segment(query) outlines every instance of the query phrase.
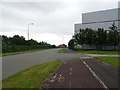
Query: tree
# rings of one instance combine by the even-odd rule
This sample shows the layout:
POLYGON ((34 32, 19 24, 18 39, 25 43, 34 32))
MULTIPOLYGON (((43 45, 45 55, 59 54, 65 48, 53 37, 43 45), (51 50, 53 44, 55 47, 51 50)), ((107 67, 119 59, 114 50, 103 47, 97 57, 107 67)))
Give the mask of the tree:
POLYGON ((120 42, 119 38, 120 36, 120 35, 118 31, 117 30, 117 25, 116 27, 115 22, 113 22, 112 26, 108 28, 112 31, 109 31, 108 36, 110 37, 108 39, 110 44, 110 41, 112 46, 113 44, 114 47, 114 51, 115 49, 115 45, 116 47, 120 42))
POLYGON ((108 28, 113 31, 117 30, 117 25, 116 27, 115 23, 114 21, 111 27, 108 28))
POLYGON ((15 35, 11 38, 10 37, 10 41, 12 45, 25 45, 26 43, 26 41, 24 37, 23 36, 15 35))
POLYGON ((74 49, 74 40, 72 38, 68 43, 68 48, 70 49, 74 49))
POLYGON ((57 46, 55 45, 51 45, 51 48, 55 48, 57 46))
POLYGON ((91 45, 93 45, 93 44, 95 40, 94 41, 95 37, 94 34, 95 36, 94 30, 90 29, 92 28, 87 28, 84 30, 84 34, 83 37, 84 35, 84 40, 85 44, 86 44, 90 45, 90 49, 91 49, 91 45))
POLYGON ((7 36, 3 35, 2 36, 2 44, 4 45, 8 45, 9 43, 9 38, 7 36))
POLYGON ((86 42, 86 34, 85 36, 86 31, 84 29, 80 29, 79 33, 78 33, 73 36, 75 45, 78 44, 82 45, 83 50, 84 49, 83 44, 87 43, 86 42))
POLYGON ((97 36, 96 41, 97 49, 102 50, 103 45, 105 45, 107 41, 107 31, 102 28, 98 28, 97 32, 97 36))
POLYGON ((27 44, 30 45, 38 45, 38 42, 35 40, 31 39, 27 41, 27 44))

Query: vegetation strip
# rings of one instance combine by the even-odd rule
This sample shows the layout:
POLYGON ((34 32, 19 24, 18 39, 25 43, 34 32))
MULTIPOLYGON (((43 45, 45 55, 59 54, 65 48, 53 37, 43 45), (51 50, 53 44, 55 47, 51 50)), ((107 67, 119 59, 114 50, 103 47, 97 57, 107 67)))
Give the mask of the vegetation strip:
POLYGON ((94 57, 106 63, 110 64, 114 66, 120 67, 120 62, 118 57, 109 57, 102 56, 98 57, 94 57))
POLYGON ((88 50, 78 49, 73 50, 80 53, 95 54, 119 54, 120 52, 120 51, 105 51, 93 50, 88 50))
MULTIPOLYGON (((108 28, 111 30, 106 30, 102 28, 94 29, 89 28, 81 29, 74 35, 72 41, 70 42, 75 42, 76 46, 78 44, 80 44, 83 49, 89 49, 93 50, 91 49, 102 50, 119 50, 120 36, 120 32, 117 31, 116 26, 112 24, 112 26, 108 28)), ((75 45, 73 44, 71 43, 71 45, 75 45)))
POLYGON ((46 49, 42 49, 32 50, 22 51, 18 52, 6 53, 0 54, 0 56, 4 56, 13 55, 26 53, 32 52, 45 50, 49 49, 53 49, 52 48, 48 48, 46 49))
POLYGON ((39 88, 41 87, 43 82, 49 75, 51 73, 59 66, 61 61, 60 60, 56 60, 56 61, 47 62, 42 64, 36 65, 24 70, 17 73, 3 80, 2 81, 2 87, 5 88, 39 88))
POLYGON ((57 46, 53 45, 50 44, 46 42, 41 41, 43 42, 37 42, 37 41, 32 39, 28 40, 25 40, 25 38, 23 36, 15 35, 12 37, 8 37, 4 35, 2 35, 2 48, 0 48, 1 51, 2 49, 2 53, 8 53, 17 52, 29 50, 34 50, 48 48, 54 48, 57 46))
POLYGON ((61 49, 57 51, 60 53, 64 53, 64 49, 61 49))

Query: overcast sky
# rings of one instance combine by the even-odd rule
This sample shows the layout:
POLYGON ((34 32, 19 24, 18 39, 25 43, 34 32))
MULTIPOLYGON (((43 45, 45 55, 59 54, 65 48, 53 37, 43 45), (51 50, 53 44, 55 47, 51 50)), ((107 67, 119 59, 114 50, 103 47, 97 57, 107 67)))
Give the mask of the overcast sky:
POLYGON ((38 2, 38 0, 35 3, 35 0, 31 0, 30 2, 17 2, 10 0, 11 1, 7 2, 9 0, 3 0, 2 4, 1 2, 0 5, 0 10, 2 10, 2 18, 2 25, 0 25, 0 35, 5 35, 10 36, 19 35, 24 36, 27 40, 27 36, 28 24, 32 22, 34 23, 34 25, 30 25, 30 40, 31 38, 33 39, 38 41, 38 42, 42 41, 49 42, 47 43, 58 45, 63 43, 67 44, 70 39, 71 39, 73 34, 74 34, 74 24, 77 23, 81 23, 81 14, 84 13, 96 11, 110 9, 119 7, 118 6, 118 1, 120 0, 100 0, 98 3, 98 0, 92 0, 90 3, 90 0, 63 0, 59 1, 51 0, 43 1, 38 2))

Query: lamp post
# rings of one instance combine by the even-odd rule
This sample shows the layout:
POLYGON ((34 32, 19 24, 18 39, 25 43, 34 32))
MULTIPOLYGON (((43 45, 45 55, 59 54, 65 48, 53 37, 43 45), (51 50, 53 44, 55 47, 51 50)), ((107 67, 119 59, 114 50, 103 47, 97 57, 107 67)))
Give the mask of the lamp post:
POLYGON ((29 23, 28 26, 28 41, 29 39, 29 27, 30 25, 34 25, 34 23, 29 23))
POLYGON ((62 40, 62 44, 64 44, 64 36, 63 34, 62 40))

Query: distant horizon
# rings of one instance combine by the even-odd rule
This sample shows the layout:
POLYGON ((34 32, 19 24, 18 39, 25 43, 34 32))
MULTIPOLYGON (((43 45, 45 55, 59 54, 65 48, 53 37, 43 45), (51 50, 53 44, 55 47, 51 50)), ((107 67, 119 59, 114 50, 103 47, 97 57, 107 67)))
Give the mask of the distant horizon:
POLYGON ((106 10, 114 8, 118 8, 118 1, 120 0, 114 0, 116 1, 110 0, 105 2, 103 1, 97 1, 93 0, 93 2, 87 1, 88 0, 82 2, 82 0, 74 0, 69 1, 65 0, 64 0, 57 2, 58 1, 48 2, 49 1, 43 2, 33 2, 35 1, 27 2, 22 2, 24 1, 18 2, 4 2, 0 3, 0 10, 2 10, 2 14, 1 19, 2 19, 1 26, 0 25, 1 30, 0 31, 1 35, 5 35, 9 37, 11 37, 15 35, 24 36, 27 41, 28 25, 30 23, 34 23, 34 25, 30 25, 29 30, 29 39, 31 39, 31 38, 37 41, 38 42, 43 41, 51 44, 52 45, 59 45, 63 43, 67 45, 70 39, 72 39, 72 37, 74 34, 74 24, 82 22, 82 13, 93 12, 97 10, 97 11, 106 10))

